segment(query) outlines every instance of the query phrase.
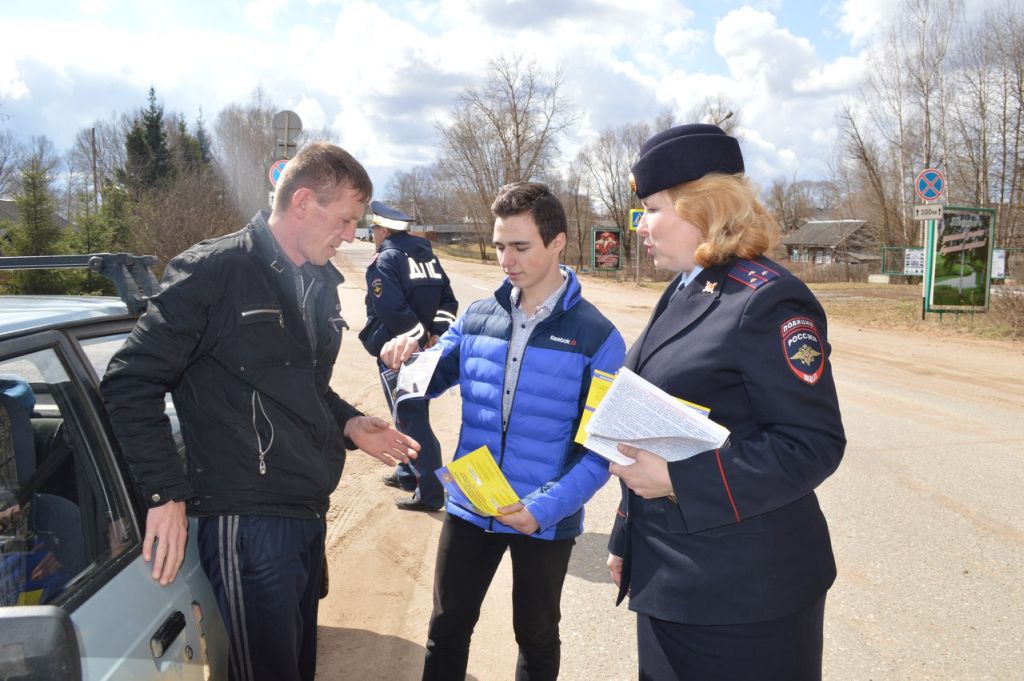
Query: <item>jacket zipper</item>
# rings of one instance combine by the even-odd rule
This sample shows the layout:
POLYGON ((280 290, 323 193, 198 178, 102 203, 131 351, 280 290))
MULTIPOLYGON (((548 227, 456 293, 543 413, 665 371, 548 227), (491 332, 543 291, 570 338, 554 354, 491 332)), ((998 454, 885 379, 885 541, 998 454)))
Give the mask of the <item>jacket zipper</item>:
POLYGON ((258 467, 260 475, 265 475, 267 469, 265 459, 271 448, 273 443, 275 433, 273 424, 266 412, 258 393, 254 388, 251 399, 252 413, 252 425, 256 440, 258 455, 258 467), (256 422, 257 416, 257 404, 263 418, 270 428, 270 435, 265 448, 257 426, 256 422))
POLYGON ((241 316, 244 318, 259 314, 275 315, 278 319, 279 326, 283 328, 284 327, 283 312, 279 309, 272 309, 268 308, 266 309, 260 309, 248 310, 241 312, 241 316))

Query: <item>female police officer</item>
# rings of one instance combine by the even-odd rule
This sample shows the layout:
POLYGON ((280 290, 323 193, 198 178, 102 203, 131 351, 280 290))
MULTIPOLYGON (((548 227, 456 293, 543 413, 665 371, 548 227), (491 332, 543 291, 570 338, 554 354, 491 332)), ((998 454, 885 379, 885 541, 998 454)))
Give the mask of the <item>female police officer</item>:
POLYGON ((629 591, 631 609, 637 612, 640 678, 660 681, 677 679, 787 681, 820 680, 824 597, 836 574, 827 526, 813 490, 837 468, 846 444, 829 363, 825 313, 805 284, 763 255, 778 236, 778 225, 759 203, 746 177, 738 142, 715 126, 695 124, 671 128, 646 141, 630 179, 646 210, 638 229, 657 267, 679 272, 658 303, 647 326, 627 357, 626 366, 670 394, 709 407, 711 418, 732 431, 726 445, 671 464, 648 451, 620 444, 621 451, 637 460, 632 466, 610 466, 622 482, 623 496, 610 543, 609 567, 623 597, 629 591))

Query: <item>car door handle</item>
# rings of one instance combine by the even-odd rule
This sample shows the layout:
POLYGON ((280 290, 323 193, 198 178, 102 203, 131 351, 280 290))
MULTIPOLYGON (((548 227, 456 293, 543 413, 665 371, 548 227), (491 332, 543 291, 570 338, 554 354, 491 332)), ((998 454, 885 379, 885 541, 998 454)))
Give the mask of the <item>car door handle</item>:
POLYGON ((184 614, 180 611, 176 611, 168 617, 150 639, 150 647, 154 659, 158 659, 162 656, 185 627, 186 621, 184 614))

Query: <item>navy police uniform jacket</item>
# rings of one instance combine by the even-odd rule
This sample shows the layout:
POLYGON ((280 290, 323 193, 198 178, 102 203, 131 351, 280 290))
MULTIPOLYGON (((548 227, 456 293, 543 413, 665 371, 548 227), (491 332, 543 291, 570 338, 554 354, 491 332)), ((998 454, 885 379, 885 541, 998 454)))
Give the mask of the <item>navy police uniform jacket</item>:
POLYGON ((662 296, 646 328, 628 354, 625 365, 670 394, 710 408, 710 418, 732 431, 726 445, 668 465, 676 502, 669 497, 645 500, 625 488, 609 545, 611 553, 625 558, 619 600, 629 591, 630 609, 659 619, 690 624, 737 624, 773 620, 807 607, 826 591, 837 575, 827 525, 813 490, 838 467, 846 444, 830 365, 825 313, 804 283, 769 259, 735 260, 704 270, 673 298, 678 277, 662 296))
POLYGON ((366 273, 367 292, 366 299, 367 323, 359 337, 368 352, 376 358, 385 343, 395 337, 406 336, 418 339, 422 346, 432 335, 441 336, 455 320, 458 306, 447 276, 427 240, 402 232, 392 234, 382 242, 366 273))

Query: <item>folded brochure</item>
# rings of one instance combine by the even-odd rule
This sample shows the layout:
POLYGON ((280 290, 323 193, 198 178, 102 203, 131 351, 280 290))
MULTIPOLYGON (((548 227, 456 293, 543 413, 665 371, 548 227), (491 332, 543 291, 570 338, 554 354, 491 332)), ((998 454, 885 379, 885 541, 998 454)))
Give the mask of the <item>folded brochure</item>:
POLYGON ((499 516, 498 509, 520 501, 518 496, 506 479, 489 450, 485 445, 436 470, 435 473, 453 502, 482 516, 499 516))

